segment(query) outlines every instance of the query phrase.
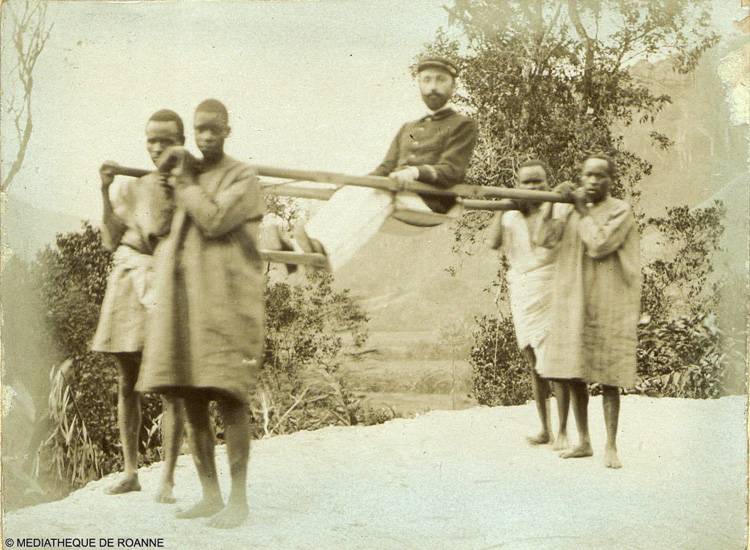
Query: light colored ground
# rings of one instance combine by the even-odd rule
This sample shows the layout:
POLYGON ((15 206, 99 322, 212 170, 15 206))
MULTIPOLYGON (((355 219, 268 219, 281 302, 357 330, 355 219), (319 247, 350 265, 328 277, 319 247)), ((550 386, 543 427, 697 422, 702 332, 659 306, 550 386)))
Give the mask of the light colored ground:
MULTIPOLYGON (((199 520, 174 520, 174 506, 152 503, 160 465, 141 471, 144 492, 110 497, 102 492, 112 478, 93 483, 61 501, 5 514, 3 537, 162 537, 167 549, 376 549, 381 550, 598 549, 738 549, 746 547, 746 473, 745 398, 696 401, 629 396, 623 399, 620 442, 623 470, 606 470, 601 463, 604 438, 600 397, 590 401, 595 458, 562 461, 549 447, 531 448, 522 438, 537 427, 534 406, 441 411, 370 427, 333 428, 278 437, 255 443, 250 470, 251 520, 229 533, 212 529, 199 520)), ((182 504, 191 501, 199 488, 189 455, 180 457, 176 494, 182 504)), ((226 456, 219 448, 220 480, 227 482, 226 456)))

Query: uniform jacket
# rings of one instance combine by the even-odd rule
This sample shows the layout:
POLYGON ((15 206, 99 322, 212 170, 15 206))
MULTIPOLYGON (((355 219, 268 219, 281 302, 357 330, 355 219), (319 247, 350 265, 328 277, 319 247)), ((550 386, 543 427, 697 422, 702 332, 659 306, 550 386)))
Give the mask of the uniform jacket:
MULTIPOLYGON (((448 188, 463 181, 477 140, 477 129, 474 121, 450 108, 446 108, 435 113, 403 125, 392 142, 385 158, 372 175, 387 176, 392 172, 401 168, 412 166, 419 168, 418 181, 426 183, 442 188, 448 188)), ((448 211, 455 202, 451 197, 423 196, 424 201, 435 211, 443 213, 448 211)))

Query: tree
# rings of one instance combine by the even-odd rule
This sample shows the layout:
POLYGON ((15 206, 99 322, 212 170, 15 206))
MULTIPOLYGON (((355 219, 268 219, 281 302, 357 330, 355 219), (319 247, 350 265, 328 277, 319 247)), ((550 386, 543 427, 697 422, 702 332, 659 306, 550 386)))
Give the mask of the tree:
POLYGON ((648 219, 649 225, 657 229, 665 241, 668 249, 663 257, 650 262, 644 269, 644 291, 642 295, 642 311, 658 321, 678 313, 695 316, 711 314, 717 309, 723 278, 714 274, 714 263, 716 252, 720 250, 720 239, 724 231, 722 223, 726 210, 722 202, 716 201, 714 205, 692 210, 685 206, 669 208, 665 217, 648 219))
MULTIPOLYGON (((671 62, 673 70, 684 75, 693 71, 704 52, 718 42, 720 36, 711 28, 710 7, 706 0, 456 0, 447 10, 458 35, 441 30, 426 51, 454 57, 461 66, 463 89, 455 100, 470 109, 479 126, 479 140, 468 182, 479 185, 512 186, 518 164, 532 155, 548 162, 558 181, 576 179, 578 166, 588 152, 607 152, 617 163, 619 175, 612 194, 629 200, 637 208, 638 182, 651 171, 651 164, 626 149, 618 129, 636 123, 650 123, 671 100, 667 94, 656 94, 630 68, 636 62, 671 62)), ((644 308, 655 320, 640 331, 639 372, 649 387, 667 395, 714 397, 720 393, 729 365, 718 351, 721 340, 705 314, 716 298, 709 276, 713 268, 706 256, 717 247, 723 210, 718 206, 693 212, 684 207, 672 209, 665 218, 647 220, 674 246, 674 258, 650 263, 645 274, 644 308), (680 336, 667 340, 661 336, 672 331, 680 336), (674 319, 685 312, 689 316, 681 320, 674 319), (679 333, 679 322, 688 328, 679 333)), ((510 402, 523 398, 523 391, 507 382, 507 374, 518 365, 507 343, 512 340, 508 318, 495 322, 479 319, 472 362, 475 374, 475 391, 483 402, 510 402)), ((462 217, 456 237, 459 247, 473 240, 488 218, 477 214, 462 217)), ((647 128, 655 147, 668 148, 671 138, 647 128)))
MULTIPOLYGON (((479 126, 479 141, 469 179, 473 184, 510 186, 519 163, 533 155, 548 162, 559 181, 575 179, 577 167, 586 152, 601 151, 609 153, 616 160, 621 176, 613 194, 619 196, 637 197, 636 182, 652 168, 647 162, 624 149, 616 126, 651 121, 670 100, 669 95, 655 95, 627 69, 632 62, 670 57, 675 71, 692 72, 703 52, 720 39, 710 27, 710 15, 705 0, 455 0, 454 6, 446 8, 460 35, 455 38, 442 29, 426 50, 456 58, 461 65, 463 88, 455 100, 470 109, 479 126)), ((656 146, 669 147, 669 137, 650 131, 656 146)))
POLYGON ((2 82, 2 106, 3 114, 11 119, 18 139, 18 146, 15 157, 0 184, 0 191, 6 192, 22 166, 33 129, 32 110, 33 73, 37 62, 49 38, 53 25, 47 21, 47 4, 42 2, 19 1, 14 3, 5 2, 3 6, 3 36, 9 36, 9 45, 3 39, 0 54, 3 65, 11 67, 2 82))

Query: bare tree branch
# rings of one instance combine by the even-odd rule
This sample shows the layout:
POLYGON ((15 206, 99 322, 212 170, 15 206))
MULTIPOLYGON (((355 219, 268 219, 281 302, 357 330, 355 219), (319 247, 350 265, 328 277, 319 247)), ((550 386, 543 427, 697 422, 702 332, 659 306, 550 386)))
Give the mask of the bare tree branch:
MULTIPOLYGON (((18 10, 19 3, 5 9, 10 11, 11 21, 11 29, 6 31, 10 33, 14 52, 14 61, 8 77, 15 78, 15 82, 3 82, 3 92, 6 111, 12 117, 18 140, 18 149, 7 173, 3 176, 0 190, 6 192, 14 178, 22 167, 33 129, 32 108, 33 74, 36 64, 50 36, 53 25, 47 21, 47 5, 42 3, 34 3, 24 0, 22 10, 18 10), (15 93, 17 88, 21 88, 22 96, 19 102, 15 93)), ((8 51, 4 48, 2 61, 7 62, 8 51)))

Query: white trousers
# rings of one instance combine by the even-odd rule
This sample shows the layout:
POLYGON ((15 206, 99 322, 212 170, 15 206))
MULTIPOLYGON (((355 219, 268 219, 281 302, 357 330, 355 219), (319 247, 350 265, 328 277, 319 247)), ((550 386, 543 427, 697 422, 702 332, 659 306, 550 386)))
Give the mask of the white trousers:
POLYGON ((418 219, 417 225, 436 225, 443 222, 449 217, 457 217, 462 212, 460 208, 454 209, 446 215, 434 213, 417 194, 409 192, 395 193, 388 191, 363 187, 345 186, 336 192, 305 226, 305 230, 309 238, 319 241, 325 249, 332 270, 335 271, 347 263, 363 245, 373 237, 387 218, 395 213, 397 218, 406 221, 418 219))

